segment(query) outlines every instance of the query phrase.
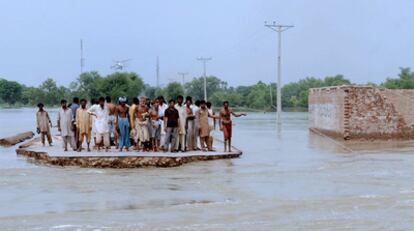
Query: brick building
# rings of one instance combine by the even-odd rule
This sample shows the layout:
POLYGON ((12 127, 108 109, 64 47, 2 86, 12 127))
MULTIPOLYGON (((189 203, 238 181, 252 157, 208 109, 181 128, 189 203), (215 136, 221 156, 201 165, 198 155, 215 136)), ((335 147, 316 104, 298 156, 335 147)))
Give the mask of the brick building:
POLYGON ((369 86, 361 86, 346 85, 342 86, 317 88, 310 89, 309 96, 309 129, 337 138, 348 140, 356 139, 360 140, 383 139, 414 139, 414 90, 393 90, 380 88, 369 86))

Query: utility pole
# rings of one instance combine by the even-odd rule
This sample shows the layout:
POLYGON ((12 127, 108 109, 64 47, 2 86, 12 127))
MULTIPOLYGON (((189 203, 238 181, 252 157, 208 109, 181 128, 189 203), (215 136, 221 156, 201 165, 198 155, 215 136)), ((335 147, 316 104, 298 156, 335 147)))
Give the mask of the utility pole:
POLYGON ((273 95, 271 83, 269 85, 270 101, 271 108, 274 108, 273 101, 273 95))
POLYGON ((80 43, 80 74, 82 74, 84 70, 84 60, 85 62, 83 55, 83 41, 81 38, 80 43))
POLYGON ((281 103, 281 62, 282 42, 282 32, 294 27, 293 25, 286 25, 278 24, 274 21, 270 24, 266 23, 265 21, 265 26, 274 31, 278 32, 278 45, 277 70, 277 123, 281 125, 281 121, 280 116, 282 110, 281 103))
POLYGON ((157 55, 156 60, 156 85, 158 89, 160 87, 160 83, 159 70, 159 58, 157 55))
POLYGON ((211 60, 213 59, 210 57, 208 58, 202 57, 198 58, 197 59, 197 60, 203 62, 203 68, 204 84, 204 100, 207 101, 207 81, 206 77, 207 79, 206 72, 206 62, 210 61, 211 60))
POLYGON ((178 75, 180 75, 182 79, 182 85, 184 88, 185 80, 185 76, 189 74, 186 72, 178 72, 178 75))

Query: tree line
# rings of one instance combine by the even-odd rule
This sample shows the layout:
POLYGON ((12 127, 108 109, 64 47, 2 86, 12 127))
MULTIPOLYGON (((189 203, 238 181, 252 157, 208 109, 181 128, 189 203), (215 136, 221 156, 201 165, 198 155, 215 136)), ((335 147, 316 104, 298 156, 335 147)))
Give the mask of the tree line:
MULTIPOLYGON (((68 87, 60 86, 51 78, 46 80, 38 86, 26 86, 15 81, 11 81, 4 79, 0 79, 0 104, 8 106, 33 106, 40 102, 48 106, 58 106, 61 99, 70 99, 75 96, 82 98, 90 99, 108 95, 115 99, 121 96, 127 96, 128 100, 138 96, 146 96, 151 98, 155 98, 159 95, 164 95, 166 99, 175 98, 179 95, 189 95, 196 99, 202 99, 204 96, 204 81, 203 77, 197 77, 183 85, 177 82, 172 82, 163 87, 156 87, 146 84, 140 76, 133 72, 116 72, 103 77, 96 71, 82 73, 77 80, 71 83, 68 87)), ((207 79, 207 92, 209 101, 216 106, 220 106, 224 100, 229 101, 232 106, 263 111, 274 111, 276 102, 276 83, 267 84, 260 81, 253 85, 233 87, 228 85, 228 83, 214 76, 209 76, 207 79)), ((308 92, 310 88, 342 85, 347 84, 352 84, 350 80, 341 75, 322 78, 308 77, 299 81, 286 84, 282 87, 282 107, 287 108, 301 108, 306 109, 308 105, 308 92)), ((408 68, 401 68, 401 71, 397 78, 388 78, 378 86, 393 89, 414 89, 414 73, 408 68)))

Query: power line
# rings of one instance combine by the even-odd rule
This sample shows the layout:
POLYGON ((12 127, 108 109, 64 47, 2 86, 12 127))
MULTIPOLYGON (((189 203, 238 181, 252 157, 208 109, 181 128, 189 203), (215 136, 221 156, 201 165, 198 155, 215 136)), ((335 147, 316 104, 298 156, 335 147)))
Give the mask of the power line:
POLYGON ((266 21, 265 23, 265 27, 267 27, 272 30, 278 32, 278 47, 277 68, 277 123, 280 124, 281 122, 280 115, 282 110, 281 103, 281 62, 282 42, 282 32, 294 27, 293 25, 286 25, 278 24, 274 21, 270 24, 269 25, 266 21))
POLYGON ((203 64, 203 68, 204 84, 204 100, 207 101, 207 82, 206 77, 207 79, 206 72, 206 63, 211 60, 213 59, 211 57, 207 58, 203 57, 199 57, 198 59, 197 57, 197 60, 202 62, 203 64))

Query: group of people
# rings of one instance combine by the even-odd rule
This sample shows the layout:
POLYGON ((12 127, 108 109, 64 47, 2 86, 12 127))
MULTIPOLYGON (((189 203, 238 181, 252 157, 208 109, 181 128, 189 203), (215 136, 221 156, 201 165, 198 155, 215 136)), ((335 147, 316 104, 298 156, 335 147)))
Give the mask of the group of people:
MULTIPOLYGON (((91 151, 91 142, 93 138, 94 148, 98 150, 104 149, 108 151, 113 144, 120 151, 128 151, 132 148, 141 151, 161 151, 182 152, 196 150, 213 151, 213 134, 217 121, 224 136, 225 152, 231 152, 232 123, 231 116, 239 117, 247 114, 237 114, 230 107, 227 101, 223 102, 223 106, 218 114, 213 111, 211 103, 203 100, 198 100, 193 103, 192 97, 188 96, 184 99, 181 95, 174 99, 170 99, 167 104, 162 95, 153 100, 146 97, 133 98, 131 105, 127 105, 127 97, 120 97, 117 104, 112 103, 111 97, 101 97, 97 100, 93 98, 89 105, 86 99, 74 98, 72 103, 68 104, 67 100, 61 100, 61 106, 57 115, 57 128, 61 135, 64 150, 68 152, 68 146, 80 152, 84 149, 83 144, 86 139, 86 150, 91 151)), ((46 137, 50 146, 52 144, 51 130, 52 124, 49 114, 44 109, 44 105, 39 102, 37 116, 37 131, 41 136, 41 140, 44 146, 46 137)))

